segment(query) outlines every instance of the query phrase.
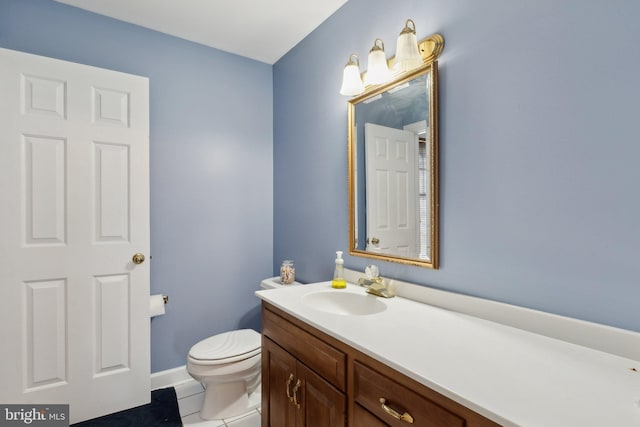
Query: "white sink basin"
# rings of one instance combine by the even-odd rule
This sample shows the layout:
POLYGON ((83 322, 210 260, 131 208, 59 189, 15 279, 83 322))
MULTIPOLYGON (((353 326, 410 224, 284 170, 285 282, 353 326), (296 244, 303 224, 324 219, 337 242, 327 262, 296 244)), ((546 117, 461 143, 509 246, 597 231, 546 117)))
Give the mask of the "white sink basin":
POLYGON ((311 308, 321 311, 333 314, 348 315, 366 315, 378 313, 384 311, 387 307, 386 303, 380 300, 380 298, 369 294, 359 294, 338 290, 328 290, 308 294, 302 297, 302 301, 311 308))

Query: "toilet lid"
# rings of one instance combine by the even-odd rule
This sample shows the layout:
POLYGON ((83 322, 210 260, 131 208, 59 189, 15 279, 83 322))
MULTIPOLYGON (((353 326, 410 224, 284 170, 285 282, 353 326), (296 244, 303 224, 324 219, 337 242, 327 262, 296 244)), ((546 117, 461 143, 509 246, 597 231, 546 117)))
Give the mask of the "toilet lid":
POLYGON ((189 352, 189 356, 193 359, 205 361, 217 361, 224 363, 245 359, 260 353, 261 349, 261 335, 255 331, 250 329, 242 329, 219 334, 203 340, 194 345, 189 352))

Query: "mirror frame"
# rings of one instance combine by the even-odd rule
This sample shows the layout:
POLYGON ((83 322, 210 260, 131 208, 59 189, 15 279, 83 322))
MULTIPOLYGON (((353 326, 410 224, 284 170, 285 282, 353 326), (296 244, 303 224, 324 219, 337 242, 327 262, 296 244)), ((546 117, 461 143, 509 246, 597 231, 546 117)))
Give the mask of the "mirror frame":
MULTIPOLYGON (((438 67, 437 58, 442 50, 444 41, 440 35, 435 34, 419 43, 420 50, 423 57, 423 64, 414 70, 394 76, 393 81, 380 85, 367 87, 364 93, 356 96, 348 101, 348 164, 349 208, 349 251, 351 255, 405 264, 434 269, 438 269, 439 261, 439 160, 438 121, 438 67), (356 248, 355 221, 355 211, 356 198, 355 188, 356 182, 354 162, 356 153, 355 146, 357 142, 354 137, 354 131, 356 124, 355 109, 356 105, 368 99, 401 85, 410 80, 429 72, 429 122, 430 144, 429 148, 431 173, 430 174, 430 233, 429 237, 431 252, 428 260, 371 252, 356 248)), ((393 57, 389 61, 391 67, 393 63, 393 57)))

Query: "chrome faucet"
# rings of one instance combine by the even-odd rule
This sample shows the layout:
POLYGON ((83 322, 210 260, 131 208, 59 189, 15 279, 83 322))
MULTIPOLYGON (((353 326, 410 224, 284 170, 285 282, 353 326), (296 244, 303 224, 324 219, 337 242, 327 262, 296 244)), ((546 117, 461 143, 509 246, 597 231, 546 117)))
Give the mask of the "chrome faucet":
POLYGON ((366 266, 365 273, 366 277, 358 279, 358 284, 362 286, 367 288, 366 292, 377 296, 387 298, 391 298, 396 295, 384 284, 384 279, 379 276, 379 271, 377 266, 373 265, 366 266))

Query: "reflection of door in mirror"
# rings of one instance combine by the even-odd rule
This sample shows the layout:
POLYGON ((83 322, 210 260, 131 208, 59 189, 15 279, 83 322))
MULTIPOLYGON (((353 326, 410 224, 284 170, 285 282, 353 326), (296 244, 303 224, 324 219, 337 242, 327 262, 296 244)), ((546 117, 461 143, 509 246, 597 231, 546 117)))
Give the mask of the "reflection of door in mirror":
POLYGON ((418 239, 419 234, 419 208, 417 204, 419 186, 418 155, 418 135, 412 131, 396 129, 366 122, 365 130, 367 238, 367 251, 403 256, 418 257, 420 246, 418 239))

